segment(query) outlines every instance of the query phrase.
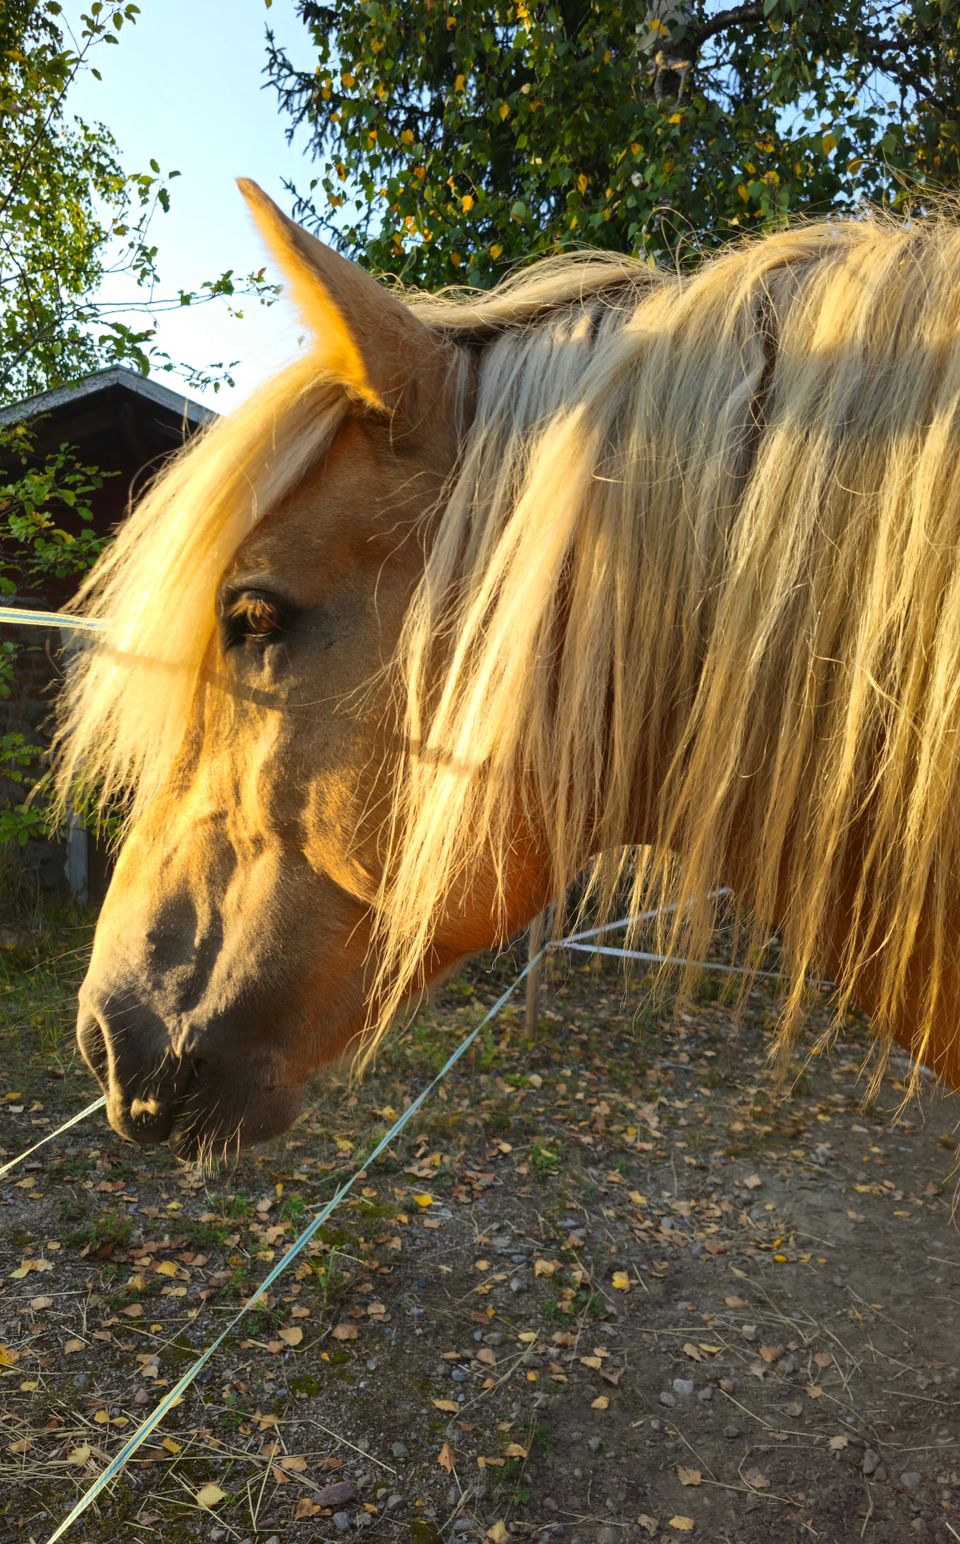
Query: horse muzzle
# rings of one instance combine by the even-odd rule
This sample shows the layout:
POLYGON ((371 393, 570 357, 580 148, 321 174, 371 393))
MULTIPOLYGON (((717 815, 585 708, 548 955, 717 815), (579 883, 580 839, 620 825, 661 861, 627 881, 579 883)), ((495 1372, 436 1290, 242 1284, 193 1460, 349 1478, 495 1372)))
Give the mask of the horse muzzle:
POLYGON ((178 1159, 216 1162, 287 1130, 301 1109, 304 1084, 283 1082, 273 1058, 254 1061, 241 1070, 236 1057, 175 1054, 163 1023, 141 1007, 132 1015, 108 1015, 89 1005, 81 1005, 76 1034, 81 1054, 104 1092, 109 1125, 125 1140, 144 1146, 168 1142, 178 1159))

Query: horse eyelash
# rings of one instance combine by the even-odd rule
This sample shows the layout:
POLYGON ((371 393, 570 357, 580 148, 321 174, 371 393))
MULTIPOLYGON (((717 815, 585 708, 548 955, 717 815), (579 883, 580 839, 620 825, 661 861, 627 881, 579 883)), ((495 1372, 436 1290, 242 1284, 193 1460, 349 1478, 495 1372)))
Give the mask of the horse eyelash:
POLYGON ((266 644, 284 635, 286 629, 284 625, 289 609, 276 597, 261 592, 247 591, 235 595, 221 607, 221 620, 225 633, 225 647, 229 649, 249 641, 266 644), (255 629, 251 624, 259 619, 270 624, 261 631, 255 629))

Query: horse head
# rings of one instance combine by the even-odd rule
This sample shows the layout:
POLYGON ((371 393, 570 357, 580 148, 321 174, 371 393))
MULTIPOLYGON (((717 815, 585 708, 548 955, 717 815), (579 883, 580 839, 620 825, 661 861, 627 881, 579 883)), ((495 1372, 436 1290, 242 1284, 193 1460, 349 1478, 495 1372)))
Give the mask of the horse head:
MULTIPOLYGON (((113 638, 84 665, 87 698, 115 690, 128 699, 133 740, 156 705, 133 698, 172 692, 171 753, 126 834, 98 924, 92 960, 81 994, 78 1044, 106 1094, 109 1121, 122 1136, 143 1143, 167 1140, 183 1155, 210 1154, 271 1136, 293 1120, 311 1072, 362 1042, 378 991, 370 946, 382 893, 392 791, 403 733, 390 665, 470 410, 472 361, 365 273, 289 221, 249 183, 244 193, 316 340, 313 351, 280 388, 280 408, 254 401, 238 434, 227 425, 174 471, 195 504, 195 477, 246 509, 239 538, 220 570, 199 533, 176 529, 176 491, 159 486, 153 527, 148 508, 122 536, 121 566, 139 539, 161 553, 183 544, 168 573, 206 566, 206 582, 179 599, 159 573, 153 595, 121 568, 114 592, 137 587, 128 646, 113 638), (192 674, 187 648, 143 635, 151 607, 165 607, 164 629, 201 634, 192 674)), ((472 886, 470 901, 446 907, 416 988, 491 941, 490 896, 472 886)))

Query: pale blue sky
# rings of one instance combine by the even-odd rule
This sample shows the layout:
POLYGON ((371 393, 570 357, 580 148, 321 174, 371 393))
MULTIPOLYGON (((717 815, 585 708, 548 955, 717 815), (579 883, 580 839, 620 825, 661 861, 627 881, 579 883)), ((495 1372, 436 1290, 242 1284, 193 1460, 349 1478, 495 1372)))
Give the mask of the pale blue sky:
MULTIPOLYGON (((98 47, 96 60, 102 83, 88 75, 76 83, 69 100, 71 109, 85 119, 103 121, 114 135, 126 170, 147 170, 153 157, 165 172, 176 168, 182 175, 171 184, 172 207, 169 215, 158 214, 153 228, 164 295, 192 289, 230 267, 242 273, 260 267, 266 259, 233 179, 239 175, 252 177, 286 208, 290 202, 281 185, 284 175, 305 185, 311 164, 284 140, 285 125, 272 90, 262 90, 266 22, 297 59, 310 61, 309 41, 291 0, 275 0, 268 12, 262 0, 139 0, 142 12, 134 27, 123 26, 118 47, 98 47)), ((300 328, 283 299, 267 310, 252 304, 241 321, 230 318, 221 302, 159 316, 158 342, 174 357, 200 365, 223 359, 238 359, 236 392, 224 389, 205 398, 221 412, 296 353, 300 328)), ((87 6, 84 0, 66 0, 63 19, 74 25, 87 6)), ((130 288, 110 291, 110 299, 124 298, 130 288)), ((161 375, 157 379, 175 386, 174 377, 161 375)))

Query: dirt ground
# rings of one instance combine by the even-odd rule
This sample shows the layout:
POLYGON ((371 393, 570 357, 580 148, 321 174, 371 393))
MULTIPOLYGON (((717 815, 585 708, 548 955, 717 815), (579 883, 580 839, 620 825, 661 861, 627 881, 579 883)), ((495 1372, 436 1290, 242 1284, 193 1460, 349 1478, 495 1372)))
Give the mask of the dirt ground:
MULTIPOLYGON (((139 1540, 297 1544, 365 1533, 370 1541, 671 1541, 685 1534, 715 1544, 816 1540, 829 1544, 960 1540, 960 1239, 953 1221, 956 1102, 928 1086, 898 1121, 904 1065, 892 1067, 875 1102, 864 1108, 858 1073, 869 1038, 862 1025, 803 1067, 788 1098, 777 1098, 764 1062, 776 1005, 763 989, 752 994, 739 1029, 710 980, 676 1024, 650 1005, 643 983, 578 960, 547 982, 537 1043, 523 1043, 521 1006, 506 1009, 391 1153, 374 1166, 299 1261, 237 1329, 117 1482, 67 1535, 86 1544, 139 1540)), ((454 980, 359 1089, 328 1083, 294 1133, 212 1178, 179 1167, 165 1151, 127 1148, 94 1116, 0 1183, 0 1541, 44 1541, 81 1493, 428 1076, 516 970, 506 956, 454 980)), ((88 1075, 72 1053, 69 1004, 87 933, 0 938, 0 1147, 11 1157, 92 1097, 88 1075)))

